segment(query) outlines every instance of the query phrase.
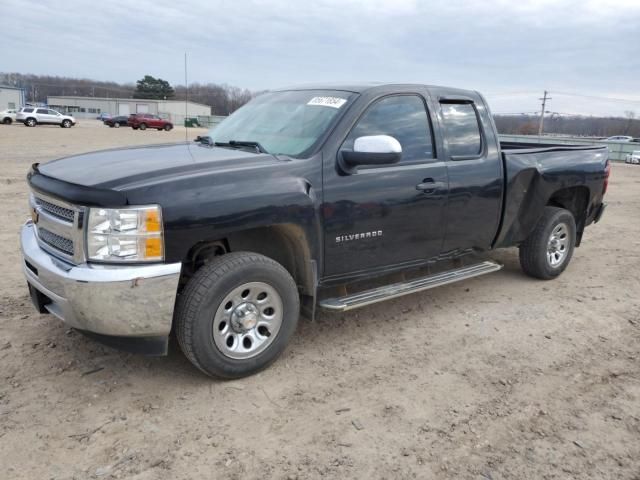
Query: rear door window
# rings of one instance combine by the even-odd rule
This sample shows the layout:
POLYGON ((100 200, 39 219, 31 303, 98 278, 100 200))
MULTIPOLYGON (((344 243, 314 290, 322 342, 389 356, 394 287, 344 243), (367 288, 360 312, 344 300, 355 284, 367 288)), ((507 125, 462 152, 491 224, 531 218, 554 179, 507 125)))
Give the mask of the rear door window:
POLYGON ((459 159, 479 156, 482 152, 482 137, 477 114, 473 103, 441 103, 441 107, 445 131, 449 149, 449 154, 452 159, 459 159))
POLYGON ((46 109, 37 109, 36 113, 39 114, 48 114, 48 110, 46 109))

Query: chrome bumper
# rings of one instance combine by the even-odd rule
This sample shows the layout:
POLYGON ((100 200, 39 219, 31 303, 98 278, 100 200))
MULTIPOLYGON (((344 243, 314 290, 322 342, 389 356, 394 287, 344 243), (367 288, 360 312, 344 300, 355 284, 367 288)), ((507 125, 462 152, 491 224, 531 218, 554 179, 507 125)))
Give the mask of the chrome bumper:
POLYGON ((50 300, 44 304, 44 308, 67 324, 77 329, 102 335, 130 337, 167 336, 170 332, 181 267, 181 263, 140 266, 72 265, 62 261, 42 250, 38 244, 33 223, 29 220, 21 229, 21 244, 24 260, 23 270, 29 284, 50 300))

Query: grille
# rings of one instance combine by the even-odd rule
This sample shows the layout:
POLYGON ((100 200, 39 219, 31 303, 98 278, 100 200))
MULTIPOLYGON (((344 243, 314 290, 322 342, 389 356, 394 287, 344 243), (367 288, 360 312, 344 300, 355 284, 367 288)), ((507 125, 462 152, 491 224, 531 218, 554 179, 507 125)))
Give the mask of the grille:
POLYGON ((59 206, 49 202, 40 198, 36 198, 36 201, 42 210, 56 217, 72 223, 74 219, 74 211, 71 209, 59 206))
POLYGON ((45 243, 58 250, 68 255, 73 256, 74 254, 74 248, 72 240, 69 239, 56 234, 46 229, 42 228, 38 228, 38 235, 41 240, 45 243))

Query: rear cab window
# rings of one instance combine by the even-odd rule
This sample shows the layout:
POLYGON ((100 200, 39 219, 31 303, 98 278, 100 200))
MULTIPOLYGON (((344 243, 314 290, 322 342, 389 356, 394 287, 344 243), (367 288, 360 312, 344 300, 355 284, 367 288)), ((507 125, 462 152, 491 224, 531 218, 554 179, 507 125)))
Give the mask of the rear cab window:
POLYGON ((483 145, 482 133, 476 108, 472 102, 441 102, 441 108, 445 134, 449 151, 449 155, 452 160, 458 160, 476 158, 482 155, 483 145))

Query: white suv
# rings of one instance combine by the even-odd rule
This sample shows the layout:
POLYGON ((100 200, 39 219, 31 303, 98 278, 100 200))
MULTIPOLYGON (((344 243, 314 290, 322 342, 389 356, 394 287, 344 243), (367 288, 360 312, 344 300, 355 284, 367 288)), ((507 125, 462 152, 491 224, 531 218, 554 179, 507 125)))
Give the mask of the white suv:
POLYGON ((16 120, 17 109, 7 109, 5 110, 0 112, 0 122, 3 124, 9 125, 14 121, 16 120))
POLYGON ((74 117, 62 114, 52 109, 41 107, 24 107, 16 114, 16 121, 22 122, 25 126, 34 127, 39 124, 47 124, 58 125, 63 128, 69 128, 77 123, 74 117))

